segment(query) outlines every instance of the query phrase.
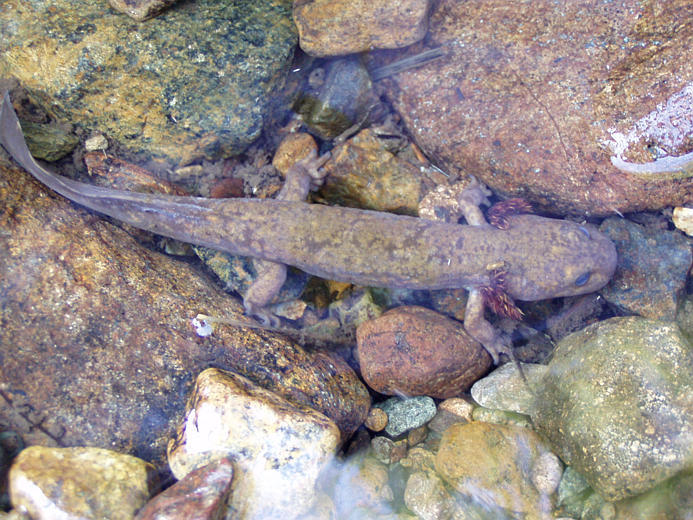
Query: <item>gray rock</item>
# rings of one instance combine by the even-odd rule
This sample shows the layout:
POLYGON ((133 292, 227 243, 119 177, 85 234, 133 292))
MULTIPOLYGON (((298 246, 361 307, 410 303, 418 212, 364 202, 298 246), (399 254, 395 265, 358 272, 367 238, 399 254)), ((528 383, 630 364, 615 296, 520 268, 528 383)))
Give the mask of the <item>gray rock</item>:
POLYGON ((99 130, 130 148, 178 163, 186 163, 202 157, 215 158, 240 152, 259 135, 266 120, 273 94, 280 88, 292 58, 298 35, 291 18, 289 1, 263 0, 255 2, 220 2, 209 0, 182 3, 153 20, 143 24, 105 8, 102 2, 78 0, 48 2, 26 2, 7 0, 0 11, 0 76, 16 77, 30 93, 32 98, 58 119, 69 120, 91 131, 99 130))
POLYGON ((642 226, 624 219, 613 217, 604 221, 599 228, 615 242, 618 253, 618 268, 612 280, 601 292, 605 299, 625 312, 638 314, 650 318, 674 320, 678 304, 686 283, 687 275, 693 261, 693 254, 691 250, 691 240, 680 233, 642 226))
POLYGON ((475 383, 471 389, 471 395, 478 404, 486 408, 510 411, 525 414, 530 414, 534 405, 534 397, 530 391, 541 379, 546 370, 545 365, 523 363, 522 367, 527 380, 523 380, 514 363, 506 363, 475 383))
POLYGON ((384 431, 389 435, 396 437, 412 429, 417 428, 425 424, 435 416, 436 412, 436 405, 432 398, 425 396, 418 396, 413 398, 403 399, 396 397, 391 398, 382 403, 374 405, 384 410, 388 416, 388 423, 384 431))
POLYGON ((635 317, 611 318, 567 337, 559 343, 542 384, 537 390, 537 410, 533 417, 535 425, 548 438, 564 461, 581 473, 595 490, 608 500, 613 501, 642 493, 682 470, 693 467, 693 381, 690 368, 693 364, 693 350, 675 324, 635 317))
POLYGON ((305 124, 323 139, 330 139, 337 136, 367 116, 369 110, 376 101, 375 95, 372 91, 372 84, 367 71, 361 60, 356 57, 350 57, 332 62, 328 65, 323 82, 314 91, 306 93, 299 102, 297 111, 303 116, 305 124))

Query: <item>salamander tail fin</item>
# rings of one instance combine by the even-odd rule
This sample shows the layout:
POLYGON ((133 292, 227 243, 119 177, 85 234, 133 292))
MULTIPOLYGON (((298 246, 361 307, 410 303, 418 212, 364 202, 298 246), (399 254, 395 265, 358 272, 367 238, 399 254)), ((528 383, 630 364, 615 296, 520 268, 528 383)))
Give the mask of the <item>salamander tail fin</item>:
POLYGON ((109 196, 113 197, 117 193, 127 194, 129 198, 137 198, 138 194, 132 194, 82 183, 51 172, 39 165, 33 157, 27 145, 18 118, 10 100, 8 92, 4 92, 0 106, 0 143, 14 160, 39 181, 58 193, 69 199, 99 211, 103 211, 97 203, 99 197, 109 196))
POLYGON ((4 92, 0 106, 0 144, 4 147, 11 157, 38 180, 57 192, 70 198, 70 194, 74 191, 74 181, 52 173, 40 166, 33 157, 27 145, 17 116, 10 100, 8 92, 4 92))
POLYGON ((33 158, 26 144, 22 130, 15 112, 10 100, 8 92, 4 92, 2 102, 0 106, 0 142, 10 155, 16 161, 27 170, 35 168, 40 168, 33 158))

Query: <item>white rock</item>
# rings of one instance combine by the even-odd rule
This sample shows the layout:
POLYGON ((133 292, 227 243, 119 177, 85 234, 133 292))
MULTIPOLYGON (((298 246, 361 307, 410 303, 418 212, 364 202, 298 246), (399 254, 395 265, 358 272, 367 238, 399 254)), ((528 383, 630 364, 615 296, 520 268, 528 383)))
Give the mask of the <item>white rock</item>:
POLYGON ((85 149, 89 152, 105 150, 108 148, 108 143, 106 138, 101 134, 99 134, 89 138, 85 142, 85 149))
POLYGON ((238 470, 229 504, 228 518, 241 519, 279 518, 289 520, 307 512, 314 503, 316 495, 315 484, 321 470, 333 457, 340 439, 340 432, 334 422, 315 410, 291 404, 283 398, 254 384, 240 375, 216 369, 207 369, 199 375, 177 438, 169 443, 168 452, 169 465, 174 475, 180 479, 193 470, 223 456, 232 457, 238 470))
POLYGON ((681 207, 676 207, 673 211, 673 222, 676 228, 682 231, 688 235, 693 237, 693 208, 681 207))

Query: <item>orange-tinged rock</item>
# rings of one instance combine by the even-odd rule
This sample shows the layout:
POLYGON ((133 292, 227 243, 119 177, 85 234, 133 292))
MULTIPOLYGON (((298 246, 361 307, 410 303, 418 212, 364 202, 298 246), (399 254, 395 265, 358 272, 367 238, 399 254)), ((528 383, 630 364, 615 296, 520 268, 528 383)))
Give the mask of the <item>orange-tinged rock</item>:
POLYGON ((350 54, 369 50, 373 48, 397 48, 404 47, 422 39, 425 35, 428 27, 429 0, 402 0, 395 2, 387 0, 303 0, 294 2, 293 17, 299 31, 300 45, 303 51, 314 56, 329 56, 350 54))
POLYGON ((138 509, 145 505, 150 493, 149 484, 155 476, 154 467, 142 460, 135 457, 99 448, 57 448, 33 446, 22 451, 13 462, 9 475, 9 491, 12 505, 18 509, 26 509, 35 520, 53 519, 106 518, 114 520, 131 520, 138 509))
MULTIPOLYGON (((682 204, 693 200, 693 178, 690 166, 664 173, 636 173, 640 170, 655 172, 666 164, 656 160, 686 157, 693 148, 693 60, 689 59, 693 38, 693 4, 688 0, 668 0, 652 5, 635 0, 614 3, 592 0, 577 2, 482 0, 443 0, 437 4, 431 16, 428 40, 431 46, 444 46, 446 57, 419 68, 408 70, 382 82, 417 144, 445 170, 456 173, 471 173, 504 196, 521 196, 553 213, 613 214, 682 204), (632 163, 646 165, 634 169, 632 163)), ((413 55, 423 50, 419 44, 406 51, 413 55)))
POLYGON ((487 372, 491 365, 491 358, 481 345, 466 333, 462 324, 423 307, 403 306, 392 310, 375 319, 364 323, 357 329, 357 353, 363 378, 371 388, 383 394, 425 395, 440 398, 452 397, 463 392, 487 372))

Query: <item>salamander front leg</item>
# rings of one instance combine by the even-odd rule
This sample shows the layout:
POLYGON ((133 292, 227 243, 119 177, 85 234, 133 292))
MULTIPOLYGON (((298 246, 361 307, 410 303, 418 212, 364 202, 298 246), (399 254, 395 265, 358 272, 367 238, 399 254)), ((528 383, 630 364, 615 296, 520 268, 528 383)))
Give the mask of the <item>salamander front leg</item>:
POLYGON ((512 353, 509 338, 493 327, 484 317, 484 299, 480 289, 474 288, 469 291, 465 314, 464 326, 467 333, 482 344, 492 358, 495 365, 498 364, 500 355, 505 354, 512 358, 512 353))
MULTIPOLYGON (((269 311, 267 307, 280 290, 286 279, 286 266, 282 264, 265 260, 254 260, 253 264, 257 272, 257 277, 248 289, 244 297, 245 313, 256 317, 265 325, 275 327, 279 326, 279 318, 269 311)), ((318 157, 314 149, 307 157, 296 162, 288 171, 284 185, 276 197, 278 200, 297 201, 304 201, 310 191, 320 186, 326 173, 320 169, 330 157, 329 153, 318 157)))

